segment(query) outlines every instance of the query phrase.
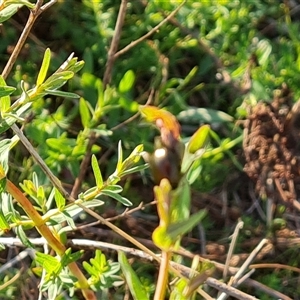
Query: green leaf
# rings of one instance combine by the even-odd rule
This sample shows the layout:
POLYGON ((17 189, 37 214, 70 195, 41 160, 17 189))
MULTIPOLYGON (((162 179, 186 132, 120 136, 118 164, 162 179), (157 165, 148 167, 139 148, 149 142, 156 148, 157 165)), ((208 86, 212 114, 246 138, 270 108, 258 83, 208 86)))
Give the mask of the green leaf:
POLYGON ((61 71, 63 72, 55 73, 48 78, 41 86, 42 91, 49 90, 55 90, 61 87, 62 86, 70 79, 74 76, 74 72, 70 71, 61 71))
POLYGON ((127 199, 128 198, 123 197, 120 195, 114 192, 107 190, 102 190, 101 192, 106 195, 118 201, 124 205, 127 206, 131 206, 132 204, 132 202, 127 199))
POLYGON ((61 264, 58 259, 50 255, 39 252, 36 252, 36 256, 35 261, 43 267, 46 271, 46 272, 51 274, 53 273, 57 273, 61 266, 61 264))
POLYGON ((186 219, 189 218, 190 214, 191 196, 191 189, 189 184, 186 178, 182 177, 176 189, 171 191, 171 196, 170 194, 171 202, 171 219, 170 223, 175 223, 186 219))
POLYGON ((132 87, 134 83, 135 79, 135 75, 133 71, 132 70, 128 70, 124 75, 120 82, 119 86, 119 90, 121 93, 125 93, 129 91, 132 87))
MULTIPOLYGON (((2 102, 2 101, 4 97, 9 95, 13 93, 16 89, 16 88, 9 86, 0 86, 0 97, 2 98, 1 101, 1 107, 4 107, 3 103, 2 102)), ((2 110, 0 111, 6 111, 4 110, 0 109, 2 110)), ((1 75, 0 77, 1 79, 1 75)))
POLYGON ((70 248, 68 248, 65 252, 61 259, 60 264, 61 262, 62 267, 64 267, 71 263, 76 261, 80 259, 82 256, 84 251, 82 250, 72 253, 72 249, 70 248))
MULTIPOLYGON (((82 212, 83 209, 75 204, 71 206, 67 206, 69 207, 65 208, 64 213, 65 214, 71 217, 73 217, 77 215, 82 212)), ((101 200, 97 199, 95 199, 85 202, 82 203, 83 206, 89 208, 97 207, 102 205, 105 203, 101 200)), ((55 216, 52 218, 55 219, 55 216)))
MULTIPOLYGON (((5 231, 9 231, 10 229, 9 223, 7 221, 4 215, 2 210, 0 210, 0 229, 5 232, 5 231)), ((4 179, 0 180, 3 181, 3 180, 4 179)))
POLYGON ((41 207, 44 206, 45 202, 45 194, 43 186, 39 186, 37 189, 37 198, 41 207))
POLYGON ((81 97, 79 103, 79 110, 81 118, 81 121, 84 128, 89 128, 90 126, 91 116, 90 111, 88 107, 87 103, 85 99, 81 97))
POLYGON ((54 194, 56 205, 59 210, 62 210, 65 206, 65 199, 59 191, 55 188, 55 194, 54 194))
POLYGON ((57 90, 46 89, 44 90, 46 94, 52 95, 65 98, 72 98, 76 99, 80 98, 80 96, 76 94, 71 92, 68 92, 57 90))
POLYGON ((0 117, 0 134, 4 132, 9 128, 18 120, 22 120, 20 116, 31 106, 31 103, 26 103, 26 104, 21 106, 14 114, 7 114, 5 115, 5 119, 2 119, 2 121, 0 117))
POLYGON ((192 298, 190 297, 186 297, 184 293, 185 290, 187 286, 188 282, 184 277, 184 279, 180 278, 182 279, 177 280, 173 287, 170 295, 170 299, 168 300, 192 300, 192 298))
POLYGON ((121 141, 119 141, 118 146, 118 160, 116 169, 118 173, 121 172, 122 168, 123 160, 123 153, 121 141))
POLYGON ((134 300, 141 300, 141 299, 145 300, 149 299, 149 297, 139 279, 137 275, 132 268, 127 259, 125 255, 122 251, 118 251, 118 260, 120 264, 121 268, 122 271, 124 275, 129 288, 132 296, 134 300))
POLYGON ((34 247, 27 237, 21 225, 20 225, 15 228, 16 234, 21 241, 26 247, 30 248, 34 248, 34 247))
POLYGON ((97 159, 95 155, 92 155, 92 167, 94 175, 96 182, 97 188, 100 189, 102 188, 103 184, 103 180, 101 172, 97 159))
POLYGON ((174 223, 169 225, 167 229, 167 234, 172 238, 170 239, 174 240, 178 237, 181 236, 190 231, 198 224, 200 223, 202 219, 206 216, 207 212, 206 210, 202 210, 197 213, 191 216, 187 219, 183 221, 174 223))
POLYGON ((66 138, 62 136, 63 137, 57 138, 50 138, 46 140, 47 145, 51 148, 55 150, 59 153, 63 153, 67 155, 68 155, 73 152, 72 151, 76 144, 76 141, 73 139, 66 138))
POLYGON ((48 71, 51 59, 51 52, 49 48, 47 48, 44 54, 44 56, 40 70, 37 78, 36 85, 39 86, 44 82, 48 71))
POLYGON ((0 182, 0 193, 4 192, 6 188, 6 177, 5 177, 1 179, 0 182))
POLYGON ((122 172, 122 176, 126 176, 126 175, 134 173, 139 172, 148 168, 149 167, 148 163, 144 164, 139 166, 133 167, 122 172))
POLYGON ((203 125, 194 133, 189 142, 187 146, 187 150, 190 153, 194 154, 199 150, 206 147, 208 143, 210 130, 210 126, 208 125, 203 125))
POLYGON ((272 46, 268 39, 263 39, 258 42, 257 47, 256 54, 258 58, 258 61, 260 66, 265 65, 268 63, 272 50, 272 46))
POLYGON ((96 186, 93 187, 85 191, 84 193, 79 195, 79 199, 80 198, 84 200, 84 201, 88 201, 99 196, 102 192, 103 191, 99 191, 98 187, 96 186), (82 198, 81 197, 82 194, 82 198))
POLYGON ((34 8, 35 4, 30 2, 26 0, 5 0, 4 3, 5 1, 5 6, 9 4, 9 5, 14 4, 19 4, 17 5, 21 4, 26 6, 31 9, 34 8))
POLYGON ((14 138, 8 139, 4 139, 0 141, 0 163, 2 167, 5 171, 7 173, 9 167, 8 163, 9 159, 9 153, 12 148, 18 143, 19 139, 17 136, 12 137, 14 138))
POLYGON ((0 11, 0 23, 2 23, 7 20, 19 10, 23 5, 24 4, 12 4, 8 6, 1 10, 0 11))
POLYGON ((161 249, 168 251, 172 246, 175 242, 170 237, 167 233, 166 228, 161 226, 158 226, 154 231, 152 235, 152 239, 155 245, 161 249))
POLYGON ((127 110, 132 113, 136 113, 139 109, 139 105, 138 102, 131 100, 133 99, 124 98, 126 97, 121 97, 119 100, 119 105, 120 103, 121 107, 125 108, 127 110))
POLYGON ((123 188, 119 185, 108 185, 110 186, 106 186, 103 190, 102 188, 102 192, 104 189, 104 191, 106 190, 111 191, 115 193, 119 193, 123 191, 123 188))
POLYGON ((190 185, 194 183, 199 177, 200 174, 203 169, 202 160, 201 158, 198 159, 193 161, 190 168, 189 169, 186 176, 188 181, 190 185))
POLYGON ((5 81, 3 77, 0 74, 0 111, 1 115, 4 111, 5 112, 10 108, 11 104, 9 95, 15 91, 16 89, 13 87, 11 87, 7 86, 5 81))
POLYGON ((233 117, 221 111, 216 110, 207 108, 201 108, 191 107, 181 112, 176 116, 179 121, 191 123, 195 124, 206 123, 218 123, 231 122, 233 121, 233 117))

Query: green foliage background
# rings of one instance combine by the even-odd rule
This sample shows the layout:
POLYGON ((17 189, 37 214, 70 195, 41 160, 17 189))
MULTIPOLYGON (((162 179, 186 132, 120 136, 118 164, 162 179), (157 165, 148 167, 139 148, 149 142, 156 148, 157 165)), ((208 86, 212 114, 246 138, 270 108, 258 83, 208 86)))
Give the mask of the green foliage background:
MULTIPOLYGON (((29 87, 33 86, 46 47, 51 49, 53 63, 49 72, 55 71, 71 52, 85 61, 85 66, 64 89, 76 93, 85 99, 88 109, 95 107, 99 99, 103 97, 103 106, 93 124, 99 135, 92 150, 100 161, 101 170, 105 179, 112 173, 117 162, 117 144, 121 139, 126 156, 139 144, 144 144, 146 151, 153 151, 153 139, 158 133, 155 129, 142 121, 139 117, 127 122, 138 110, 138 105, 145 104, 148 98, 153 95, 152 104, 161 107, 165 107, 181 121, 183 140, 188 139, 201 124, 210 123, 215 133, 208 152, 199 165, 195 165, 195 182, 193 186, 196 192, 212 193, 221 188, 227 181, 226 191, 231 195, 238 191, 242 197, 247 193, 240 191, 240 182, 235 183, 232 178, 240 178, 243 166, 241 155, 242 129, 236 121, 246 118, 245 104, 254 104, 262 100, 271 101, 274 91, 286 82, 297 100, 300 96, 299 82, 300 78, 300 15, 289 1, 270 0, 232 1, 223 0, 187 1, 177 15, 149 37, 116 59, 113 70, 111 82, 107 90, 103 92, 103 78, 106 66, 108 48, 112 39, 120 3, 112 0, 94 1, 87 0, 79 1, 59 1, 39 18, 6 84, 19 87, 14 95, 21 94, 21 79, 29 87), (253 56, 257 62, 251 68, 252 88, 245 91, 247 72, 253 56), (187 113, 190 107, 203 108, 202 113, 192 117, 187 113), (227 113, 220 116, 218 110, 227 113), (206 112, 210 119, 204 118, 206 112)), ((52 171, 70 188, 80 171, 80 163, 87 147, 84 114, 77 99, 50 96, 35 100, 30 115, 26 116, 24 131, 52 171)), ((121 35, 119 50, 147 33, 179 5, 180 1, 151 1, 130 1, 121 35)), ((4 67, 28 16, 28 8, 22 8, 14 17, 3 25, 0 47, 0 69, 4 67)), ((18 146, 10 154, 10 179, 19 182, 31 177, 33 171, 37 172, 40 184, 48 184, 47 179, 22 147, 18 146)), ((300 292, 294 275, 281 271, 266 275, 257 273, 257 279, 295 299, 300 292), (287 278, 286 286, 278 285, 283 278, 287 278)), ((146 199, 138 192, 141 185, 148 191, 152 191, 151 181, 146 171, 134 177, 128 177, 123 183, 126 196, 137 206, 141 201, 150 202, 153 198, 146 199)), ((220 241, 232 231, 233 221, 220 232, 212 216, 204 222, 209 241, 220 241)), ((263 227, 262 237, 267 230, 263 222, 254 225, 252 221, 256 216, 249 215, 250 220, 245 218, 245 225, 250 235, 240 237, 244 240, 253 238, 256 229, 263 227)), ((286 262, 287 256, 283 253, 278 262, 299 266, 299 258, 292 256, 286 262)), ((92 185, 93 178, 91 169, 84 181, 83 191, 92 185)), ((246 288, 248 292, 264 299, 269 299, 246 288)), ((148 274, 142 272, 143 281, 147 282, 148 274)), ((237 206, 231 196, 229 206, 237 206)), ((239 208, 241 217, 247 204, 239 208)), ((242 249, 249 254, 251 249, 242 249)), ((271 261, 277 260, 271 255, 271 261)), ((153 290, 149 283, 148 290, 153 290)))

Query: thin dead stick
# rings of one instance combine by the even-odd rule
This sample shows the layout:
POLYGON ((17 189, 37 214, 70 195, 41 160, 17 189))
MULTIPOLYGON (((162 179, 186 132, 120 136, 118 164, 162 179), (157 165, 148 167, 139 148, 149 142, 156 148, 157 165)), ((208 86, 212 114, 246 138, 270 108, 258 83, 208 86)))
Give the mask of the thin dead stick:
POLYGON ((206 281, 206 284, 226 294, 241 300, 253 300, 257 299, 256 297, 249 295, 232 287, 225 284, 213 278, 209 277, 206 281))
POLYGON ((238 286, 241 284, 252 275, 255 271, 255 269, 251 269, 251 270, 238 280, 237 285, 238 286))
POLYGON ((30 12, 30 14, 24 29, 22 32, 20 37, 5 67, 1 75, 5 79, 6 79, 16 61, 17 57, 18 57, 21 50, 32 28, 32 27, 39 15, 51 6, 57 2, 57 0, 52 0, 43 6, 43 0, 38 0, 35 6, 30 12))
POLYGON ((9 287, 10 286, 12 286, 15 281, 18 280, 18 279, 22 274, 24 270, 23 266, 16 275, 15 275, 10 279, 4 283, 0 285, 0 291, 5 289, 9 287))
POLYGON ((115 28, 115 31, 111 44, 108 54, 108 59, 106 65, 106 67, 103 79, 103 84, 104 88, 110 83, 112 74, 113 65, 116 58, 115 59, 115 54, 117 50, 119 44, 121 33, 122 28, 123 26, 126 13, 127 5, 128 0, 122 0, 119 11, 115 28))
POLYGON ((64 197, 72 202, 76 201, 75 200, 74 198, 70 200, 70 196, 68 192, 64 189, 61 183, 57 177, 53 175, 53 174, 49 168, 45 163, 37 152, 33 147, 26 137, 16 124, 12 124, 11 128, 18 137, 22 143, 37 163, 41 168, 45 174, 46 174, 50 181, 64 197))
POLYGON ((213 298, 204 291, 203 289, 199 288, 198 287, 197 292, 206 300, 215 300, 215 298, 213 298))
MULTIPOLYGON (((228 286, 237 286, 238 281, 249 266, 252 261, 253 261, 255 257, 260 251, 268 241, 267 239, 263 239, 256 247, 251 253, 235 275, 231 278, 228 284, 228 286)), ((218 300, 223 300, 227 298, 229 294, 228 294, 224 292, 218 297, 218 300)))
POLYGON ((274 290, 261 283, 258 282, 252 279, 248 278, 247 280, 246 278, 245 284, 261 291, 267 294, 276 299, 287 300, 291 300, 293 299, 285 295, 280 292, 274 290))
POLYGON ((146 39, 156 32, 157 32, 159 28, 169 21, 169 20, 175 16, 175 15, 179 10, 186 2, 186 0, 184 0, 170 15, 166 16, 166 18, 152 29, 147 33, 143 36, 134 41, 133 41, 128 45, 114 54, 114 59, 115 59, 127 52, 138 44, 146 39))
MULTIPOLYGON (((132 116, 123 122, 111 128, 112 131, 114 131, 126 125, 131 122, 139 116, 141 114, 138 112, 136 113, 132 116)), ((146 103, 143 105, 150 105, 152 102, 153 101, 154 89, 151 89, 149 96, 146 103)))
MULTIPOLYGON (((19 263, 23 260, 28 256, 29 256, 32 258, 34 257, 35 251, 35 250, 27 248, 12 259, 10 260, 0 267, 0 273, 2 274, 7 270, 14 266, 15 264, 19 263)), ((8 245, 7 244, 8 243, 4 243, 4 244, 8 245)), ((8 244, 9 245, 11 245, 12 244, 8 244)))
POLYGON ((80 171, 78 176, 75 180, 71 193, 71 197, 77 198, 75 197, 77 197, 83 181, 85 177, 87 169, 90 164, 92 152, 92 148, 96 140, 96 135, 94 131, 93 130, 89 136, 89 139, 85 155, 80 165, 80 171))
POLYGON ((238 272, 234 275, 233 280, 233 284, 239 280, 242 275, 249 266, 252 261, 253 261, 256 256, 265 245, 267 242, 268 244, 268 239, 263 239, 251 253, 249 256, 240 268, 238 272))
MULTIPOLYGON (((140 250, 133 248, 121 246, 105 242, 96 241, 85 239, 72 239, 68 241, 69 245, 92 248, 101 249, 109 249, 117 251, 122 251, 130 255, 136 256, 153 262, 153 257, 140 250)), ((0 243, 11 247, 13 246, 24 247, 24 245, 19 238, 7 237, 0 237, 0 243)), ((34 245, 39 246, 43 246, 48 242, 43 238, 29 238, 29 241, 34 245)), ((0 269, 1 272, 9 268, 4 264, 0 269)), ((19 255, 15 258, 19 261, 24 258, 24 254, 21 258, 19 255)), ((30 250, 34 254, 34 250, 28 248, 26 254, 30 250)), ((16 262, 12 260, 10 263, 9 267, 16 262)), ((24 251, 20 253, 25 253, 24 251)))
POLYGON ((232 236, 232 238, 228 252, 226 259, 225 266, 223 273, 223 279, 225 280, 226 276, 227 278, 229 266, 232 255, 235 247, 239 232, 239 230, 243 227, 244 223, 241 221, 240 220, 236 226, 236 227, 232 236))
POLYGON ((280 264, 276 263, 264 263, 260 264, 253 264, 249 266, 250 269, 267 268, 279 269, 283 269, 295 272, 300 273, 300 268, 295 267, 287 265, 280 264))

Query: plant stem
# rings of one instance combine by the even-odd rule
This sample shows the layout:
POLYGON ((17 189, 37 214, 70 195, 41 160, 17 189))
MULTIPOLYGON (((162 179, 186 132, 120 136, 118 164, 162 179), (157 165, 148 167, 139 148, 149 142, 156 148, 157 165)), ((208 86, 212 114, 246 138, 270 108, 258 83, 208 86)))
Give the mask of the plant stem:
POLYGON ((18 57, 21 50, 28 36, 31 31, 32 27, 39 15, 51 6, 57 2, 57 0, 53 0, 42 6, 43 2, 44 1, 38 0, 35 6, 30 12, 30 14, 25 27, 21 34, 21 35, 4 69, 1 75, 5 79, 6 79, 18 57))
POLYGON ((122 49, 115 53, 113 58, 115 59, 127 52, 141 42, 145 40, 156 32, 166 23, 172 18, 175 16, 175 15, 179 10, 186 2, 186 0, 184 0, 173 12, 165 18, 157 25, 144 35, 136 40, 133 41, 122 49))
MULTIPOLYGON (((30 219, 34 222, 36 228, 39 232, 46 240, 49 245, 59 256, 63 256, 66 250, 65 246, 57 239, 51 231, 49 227, 45 224, 43 219, 41 215, 37 212, 31 203, 24 195, 10 180, 6 179, 6 189, 9 194, 16 200, 26 213, 30 219)), ((92 300, 96 299, 93 291, 89 289, 89 285, 87 280, 75 262, 71 262, 68 266, 73 275, 77 278, 80 287, 83 295, 85 299, 92 300)), ((4 170, 0 167, 0 180, 5 178, 5 174, 4 170)))
POLYGON ((165 299, 166 290, 168 282, 169 260, 170 262, 171 256, 171 252, 169 251, 162 251, 162 255, 158 278, 157 282, 156 291, 154 296, 154 300, 161 300, 165 299))
POLYGON ((108 54, 108 57, 105 71, 103 79, 103 83, 104 89, 110 83, 111 79, 113 66, 115 59, 115 54, 117 50, 119 44, 121 33, 122 28, 123 26, 126 13, 127 4, 128 0, 122 0, 121 3, 117 20, 115 28, 115 32, 113 37, 112 40, 108 54))

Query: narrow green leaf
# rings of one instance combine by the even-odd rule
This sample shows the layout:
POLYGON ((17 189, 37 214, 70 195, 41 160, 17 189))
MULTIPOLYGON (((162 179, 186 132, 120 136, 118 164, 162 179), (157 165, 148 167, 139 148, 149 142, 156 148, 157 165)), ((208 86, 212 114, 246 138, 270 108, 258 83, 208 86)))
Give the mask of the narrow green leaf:
POLYGON ((167 228, 167 233, 172 239, 173 240, 177 238, 175 237, 181 236, 190 231, 198 224, 200 223, 202 219, 206 216, 207 212, 206 210, 202 210, 197 213, 191 216, 187 219, 183 221, 172 224, 167 228))
POLYGON ((108 185, 110 186, 106 186, 103 190, 102 188, 102 191, 105 190, 103 191, 107 190, 111 191, 115 193, 120 193, 124 190, 123 189, 120 185, 108 185))
POLYGON ((90 111, 87 104, 86 100, 84 98, 80 98, 79 105, 79 110, 81 118, 81 121, 84 128, 89 128, 90 126, 91 116, 90 111))
POLYGON ((15 3, 22 4, 26 6, 31 9, 34 8, 35 4, 25 0, 17 0, 19 1, 15 1, 15 3))
POLYGON ((148 168, 149 166, 149 164, 147 163, 139 166, 133 167, 122 172, 122 176, 126 176, 126 175, 134 173, 139 172, 148 168))
POLYGON ((116 169, 118 173, 121 172, 122 168, 123 160, 123 153, 121 141, 119 141, 118 146, 118 160, 116 169))
MULTIPOLYGON (((6 173, 8 173, 7 172, 9 168, 9 145, 6 146, 8 147, 2 147, 0 146, 0 162, 1 166, 3 167, 6 173)), ((2 184, 1 182, 0 189, 1 189, 0 192, 2 191, 2 184)), ((0 141, 0 145, 2 144, 3 141, 0 141)))
POLYGON ((23 5, 21 4, 11 4, 0 11, 0 23, 2 23, 7 20, 19 10, 23 5))
POLYGON ((103 184, 103 180, 101 172, 97 159, 95 155, 92 155, 92 167, 94 175, 96 182, 97 188, 100 189, 102 188, 103 184))
POLYGON ((4 232, 10 230, 10 228, 9 224, 6 219, 4 215, 2 210, 0 210, 0 229, 4 231, 4 232))
POLYGON ((56 272, 60 265, 61 265, 58 259, 50 255, 39 252, 36 252, 36 256, 35 261, 39 264, 45 269, 47 273, 52 273, 56 272))
POLYGON ((80 98, 80 96, 76 94, 71 92, 67 92, 58 90, 45 89, 45 93, 47 93, 47 94, 56 96, 66 98, 72 98, 76 99, 80 98))
POLYGON ((149 299, 149 297, 139 279, 137 275, 132 268, 127 259, 125 255, 122 251, 118 251, 118 260, 120 264, 121 268, 122 271, 124 275, 129 288, 132 296, 134 300, 141 300, 141 299, 145 300, 149 299))
POLYGON ((107 190, 102 190, 102 194, 104 194, 118 201, 124 205, 127 206, 131 206, 132 204, 132 202, 127 199, 128 198, 123 197, 120 195, 114 192, 107 190))
POLYGON ((65 253, 62 257, 60 262, 62 266, 63 267, 64 267, 71 263, 76 261, 82 257, 83 251, 84 250, 82 250, 72 253, 72 249, 70 248, 68 248, 65 252, 65 253))
POLYGON ((180 112, 177 116, 178 120, 181 121, 185 122, 189 122, 189 124, 199 124, 204 122, 207 123, 218 123, 231 122, 234 120, 232 116, 229 115, 224 112, 212 109, 207 108, 203 108, 189 107, 189 108, 185 110, 180 112))
POLYGON ((65 206, 65 199, 59 191, 55 188, 55 194, 54 194, 56 205, 59 210, 62 210, 65 206))
POLYGON ((81 198, 85 201, 91 200, 91 199, 95 198, 101 194, 101 190, 100 192, 97 186, 96 186, 94 187, 93 187, 87 190, 83 193, 83 198, 81 198))
POLYGON ((0 113, 6 112, 10 107, 11 104, 9 95, 14 91, 15 91, 15 88, 7 86, 5 81, 3 77, 0 74, 0 113))
MULTIPOLYGON (((9 86, 0 86, 0 96, 1 98, 9 95, 13 93, 16 89, 16 88, 9 86)), ((4 103, 1 103, 1 107, 2 105, 4 103)), ((0 77, 1 79, 1 75, 0 77)))
POLYGON ((5 177, 1 179, 0 182, 0 193, 4 192, 6 188, 6 177, 5 177))
POLYGON ((82 265, 83 267, 88 273, 89 274, 92 276, 96 276, 98 275, 98 271, 91 266, 88 262, 85 261, 84 260, 82 265))
MULTIPOLYGON (((69 206, 64 210, 64 214, 69 216, 72 217, 73 217, 78 214, 82 212, 83 209, 75 204, 71 206, 69 206)), ((104 204, 104 202, 98 199, 94 199, 86 202, 83 202, 82 204, 84 207, 91 208, 100 206, 104 204)), ((52 217, 55 218, 55 217, 56 216, 52 217)))
POLYGON ((50 147, 55 150, 59 153, 63 153, 67 155, 69 155, 72 151, 76 144, 76 143, 75 139, 66 138, 62 136, 59 138, 50 138, 46 140, 46 144, 50 147))
POLYGON ((25 246, 29 248, 34 248, 34 247, 27 237, 21 225, 20 225, 16 227, 15 230, 18 237, 25 246))
POLYGON ((36 85, 39 86, 44 82, 48 71, 51 59, 51 52, 49 48, 47 48, 44 54, 44 56, 40 70, 37 78, 36 85))
POLYGON ((74 72, 70 71, 62 71, 64 72, 56 73, 55 73, 48 78, 42 85, 42 87, 41 85, 42 91, 47 90, 55 90, 61 87, 62 86, 70 79, 74 76, 74 72))
POLYGON ((37 190, 37 198, 39 203, 41 207, 45 204, 45 194, 43 186, 39 186, 37 190))

